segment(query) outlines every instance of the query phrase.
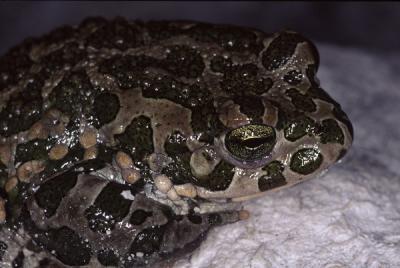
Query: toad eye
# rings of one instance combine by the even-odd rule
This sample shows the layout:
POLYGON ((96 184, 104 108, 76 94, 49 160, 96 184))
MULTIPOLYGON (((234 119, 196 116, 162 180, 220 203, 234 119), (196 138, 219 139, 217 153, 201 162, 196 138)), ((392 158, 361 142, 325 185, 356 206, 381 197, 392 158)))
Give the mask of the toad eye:
POLYGON ((228 151, 236 158, 243 160, 254 160, 259 159, 270 154, 276 142, 276 136, 275 131, 273 127, 267 125, 257 124, 250 124, 235 129, 228 132, 225 138, 225 145, 228 151))

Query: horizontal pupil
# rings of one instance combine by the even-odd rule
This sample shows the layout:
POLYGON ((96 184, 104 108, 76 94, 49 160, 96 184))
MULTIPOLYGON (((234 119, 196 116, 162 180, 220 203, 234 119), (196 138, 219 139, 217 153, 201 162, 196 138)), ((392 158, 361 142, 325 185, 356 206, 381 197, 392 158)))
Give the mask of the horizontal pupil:
POLYGON ((269 141, 269 137, 263 137, 259 138, 251 138, 244 140, 240 141, 242 142, 240 143, 249 148, 256 148, 260 146, 269 141))

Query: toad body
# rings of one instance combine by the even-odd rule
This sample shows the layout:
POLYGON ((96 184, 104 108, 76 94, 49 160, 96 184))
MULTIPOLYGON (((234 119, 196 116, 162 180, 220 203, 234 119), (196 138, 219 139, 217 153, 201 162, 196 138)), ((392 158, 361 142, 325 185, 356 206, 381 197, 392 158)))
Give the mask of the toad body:
POLYGON ((76 27, 62 27, 42 37, 28 39, 0 58, 0 267, 59 267, 78 266, 157 267, 195 249, 211 227, 244 219, 249 215, 236 206, 237 202, 261 195, 268 191, 290 186, 315 176, 343 157, 353 141, 352 126, 343 110, 320 86, 315 77, 319 62, 317 50, 312 43, 297 33, 289 31, 271 34, 247 28, 191 22, 150 22, 128 21, 120 18, 109 21, 101 18, 89 18, 76 27))

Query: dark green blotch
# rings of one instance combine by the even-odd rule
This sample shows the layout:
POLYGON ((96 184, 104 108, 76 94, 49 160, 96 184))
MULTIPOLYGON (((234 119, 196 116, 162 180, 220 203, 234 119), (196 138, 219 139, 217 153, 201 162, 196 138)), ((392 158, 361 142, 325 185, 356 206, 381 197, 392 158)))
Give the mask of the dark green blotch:
POLYGON ((317 85, 312 87, 308 90, 308 94, 313 98, 317 98, 332 104, 334 106, 333 113, 336 118, 344 124, 346 125, 351 136, 353 139, 354 133, 353 126, 345 112, 341 109, 341 105, 337 102, 325 91, 317 85))
POLYGON ((46 140, 36 139, 25 143, 19 144, 16 149, 16 162, 19 162, 24 163, 31 160, 47 160, 48 158, 48 153, 51 148, 54 144, 54 140, 46 140))
POLYGON ((42 106, 43 102, 41 94, 41 89, 44 83, 41 77, 35 75, 32 79, 22 91, 14 95, 11 95, 5 107, 0 112, 0 136, 8 137, 19 132, 27 130, 36 122, 42 118, 42 106))
POLYGON ((245 80, 247 82, 251 82, 251 80, 254 80, 255 76, 256 78, 258 73, 258 69, 257 65, 250 63, 246 64, 240 65, 235 65, 230 68, 224 72, 224 77, 228 80, 236 80, 237 82, 245 80))
POLYGON ((238 80, 243 79, 249 81, 253 79, 257 76, 259 68, 258 69, 257 65, 250 63, 246 63, 248 64, 238 65, 234 65, 224 73, 225 76, 233 80, 238 80))
POLYGON ((223 223, 222 219, 221 215, 220 215, 217 213, 211 213, 207 216, 207 220, 210 225, 219 225, 223 223))
POLYGON ((214 169, 212 173, 207 176, 200 178, 195 178, 195 181, 193 183, 197 185, 205 188, 212 191, 222 191, 228 188, 232 181, 234 174, 234 166, 224 161, 221 161, 214 169))
POLYGON ((249 95, 253 94, 260 95, 266 92, 271 88, 272 84, 272 80, 269 78, 264 78, 258 77, 258 72, 259 68, 254 64, 245 64, 241 65, 236 65, 231 67, 224 70, 224 77, 220 84, 221 88, 230 96, 235 97, 239 97, 245 95, 249 95))
POLYGON ((98 128, 114 120, 117 115, 120 108, 120 103, 117 95, 110 93, 102 93, 96 97, 94 101, 94 116, 97 118, 98 122, 96 125, 97 129, 98 128))
POLYGON ((234 98, 234 102, 239 105, 240 105, 240 111, 244 114, 249 118, 251 123, 262 123, 262 117, 264 113, 265 109, 265 108, 260 97, 252 95, 244 95, 242 96, 238 96, 234 98))
POLYGON ((161 61, 161 65, 175 76, 183 76, 189 78, 195 78, 201 76, 202 73, 205 67, 203 60, 199 52, 189 47, 180 45, 181 46, 177 46, 169 47, 170 52, 167 55, 166 59, 161 61))
POLYGON ((77 42, 69 42, 64 44, 64 46, 52 52, 45 56, 40 58, 40 63, 43 68, 42 70, 48 77, 56 72, 62 70, 66 66, 73 67, 87 56, 85 48, 81 48, 77 42))
POLYGON ((191 125, 193 129, 194 133, 201 135, 200 139, 204 142, 211 144, 213 143, 215 137, 222 133, 226 128, 220 120, 216 111, 212 103, 209 103, 205 105, 193 108, 192 110, 191 125))
POLYGON ((142 91, 143 96, 147 98, 166 99, 190 109, 207 104, 210 100, 211 96, 209 91, 206 87, 195 84, 190 85, 176 80, 170 76, 163 76, 158 79, 158 78, 143 80, 142 85, 143 90, 142 91))
POLYGON ((154 151, 153 142, 153 133, 151 125, 151 119, 145 116, 140 116, 133 119, 122 134, 114 135, 115 139, 118 143, 117 147, 126 152, 130 154, 135 161, 143 161, 144 157, 150 154, 154 151))
MULTIPOLYGON (((74 266, 87 265, 91 258, 91 251, 90 244, 87 242, 74 231, 69 228, 64 226, 56 229, 51 229, 43 230, 37 227, 31 217, 29 210, 25 204, 22 208, 20 220, 26 230, 30 233, 35 246, 45 249, 48 253, 53 255, 64 264, 74 266)), ((50 265, 55 263, 51 262, 50 265)))
POLYGON ((298 34, 294 33, 283 32, 270 43, 267 49, 263 52, 262 57, 262 64, 267 70, 272 71, 285 65, 290 58, 291 58, 294 53, 298 43, 306 41, 303 37, 298 34))
POLYGON ((297 85, 301 83, 303 78, 303 75, 300 71, 296 70, 291 70, 293 71, 289 71, 284 77, 284 81, 291 85, 297 85))
POLYGON ((173 134, 168 137, 164 145, 165 152, 170 156, 176 156, 181 154, 190 153, 190 152, 186 144, 186 137, 185 137, 179 132, 174 132, 173 134))
POLYGON ((335 108, 334 106, 333 112, 334 116, 340 121, 344 124, 347 126, 345 127, 347 127, 352 139, 354 138, 354 132, 352 124, 349 119, 348 117, 340 107, 341 106, 336 106, 335 108))
POLYGON ((277 109, 278 113, 278 119, 275 127, 276 127, 277 130, 281 130, 287 127, 289 123, 297 118, 301 118, 305 116, 303 112, 300 111, 284 105, 276 101, 270 99, 269 102, 277 109))
POLYGON ((131 206, 132 201, 124 198, 121 194, 124 191, 130 191, 129 186, 121 184, 114 182, 110 182, 104 187, 96 199, 93 205, 86 209, 85 213, 86 219, 87 217, 89 227, 92 231, 97 232, 105 233, 105 232, 113 229, 116 223, 121 221, 129 212, 130 204, 131 206))
POLYGON ((142 55, 133 56, 131 55, 121 56, 119 55, 105 60, 100 64, 99 68, 99 72, 101 73, 110 75, 114 77, 119 87, 124 90, 132 88, 139 86, 141 82, 144 78, 144 72, 147 67, 159 67, 160 64, 158 60, 154 58, 142 55))
POLYGON ((85 71, 75 71, 65 76, 62 80, 52 91, 49 96, 49 99, 53 107, 59 109, 60 111, 69 115, 73 118, 82 116, 82 114, 88 116, 92 110, 94 97, 98 94, 98 90, 93 87, 85 71))
POLYGON ((256 77, 258 73, 258 69, 257 65, 250 63, 245 63, 247 64, 239 65, 235 65, 233 66, 226 72, 224 74, 226 78, 229 78, 229 80, 233 80, 251 82, 256 77))
POLYGON ((259 188, 261 192, 264 192, 275 188, 280 187, 287 184, 285 178, 283 178, 273 179, 268 176, 265 176, 265 175, 258 179, 258 190, 259 188))
POLYGON ((267 171, 267 175, 273 178, 277 178, 283 176, 282 173, 284 169, 284 165, 280 162, 275 160, 275 161, 270 162, 270 163, 262 168, 263 170, 267 171))
POLYGON ((140 252, 144 253, 144 257, 148 257, 159 250, 162 242, 165 230, 165 226, 153 226, 148 228, 147 228, 140 232, 135 238, 131 245, 130 252, 133 254, 137 254, 135 253, 140 252))
POLYGON ((258 186, 260 190, 261 191, 265 191, 278 187, 282 186, 287 184, 286 180, 282 173, 284 169, 284 167, 282 163, 278 161, 273 161, 263 168, 263 170, 267 171, 267 175, 262 176, 258 181, 258 186))
POLYGON ((190 161, 191 153, 186 144, 186 139, 180 132, 175 132, 168 137, 164 145, 165 151, 172 159, 172 162, 165 167, 162 172, 171 178, 174 184, 183 184, 189 182, 193 180, 193 176, 191 172, 190 161))
POLYGON ((62 174, 51 179, 40 185, 39 189, 34 195, 37 203, 44 211, 45 216, 49 218, 54 215, 62 200, 72 188, 76 185, 77 179, 78 174, 74 172, 66 172, 62 174))
POLYGON ((7 244, 2 241, 0 241, 0 261, 2 261, 2 259, 8 248, 7 244))
POLYGON ((254 85, 251 89, 255 94, 260 95, 265 93, 272 87, 273 83, 272 79, 270 78, 264 78, 257 80, 254 85))
POLYGON ((325 144, 328 143, 339 143, 343 145, 344 143, 344 136, 343 132, 337 122, 333 119, 326 119, 322 121, 322 122, 320 130, 320 134, 321 142, 325 144))
POLYGON ((292 120, 287 123, 284 129, 284 135, 286 139, 293 142, 306 135, 307 134, 312 134, 314 129, 315 123, 312 119, 306 116, 301 116, 292 120))
POLYGON ((118 266, 119 260, 119 258, 115 251, 114 251, 111 249, 106 249, 98 251, 97 256, 98 261, 103 265, 106 266, 118 266))
POLYGON ((304 95, 302 94, 297 90, 293 88, 286 91, 286 94, 290 97, 293 104, 297 109, 307 112, 312 112, 316 111, 316 106, 312 99, 309 95, 304 95))
POLYGON ((290 167, 293 171, 298 173, 300 174, 307 175, 313 172, 319 168, 323 161, 323 157, 317 150, 309 148, 305 148, 299 150, 295 153, 293 155, 290 162, 290 167))
POLYGON ((190 182, 194 180, 194 178, 191 172, 190 161, 190 154, 188 153, 183 155, 179 155, 172 157, 172 162, 163 169, 162 172, 169 177, 170 177, 173 183, 178 185, 183 184, 190 182))
POLYGON ((129 222, 134 225, 140 225, 144 223, 149 216, 150 218, 153 214, 151 211, 149 212, 146 211, 141 209, 138 209, 133 212, 130 218, 130 220, 129 222))
POLYGON ((216 56, 212 58, 210 64, 210 69, 214 72, 224 73, 225 72, 231 68, 232 64, 233 64, 231 59, 230 58, 226 58, 222 56, 216 56))
POLYGON ((55 256, 62 262, 67 265, 76 266, 83 265, 87 265, 91 258, 91 248, 89 243, 87 242, 74 231, 69 228, 64 226, 58 229, 53 229, 47 232, 45 244, 45 248, 50 252, 54 250, 55 252, 55 256))

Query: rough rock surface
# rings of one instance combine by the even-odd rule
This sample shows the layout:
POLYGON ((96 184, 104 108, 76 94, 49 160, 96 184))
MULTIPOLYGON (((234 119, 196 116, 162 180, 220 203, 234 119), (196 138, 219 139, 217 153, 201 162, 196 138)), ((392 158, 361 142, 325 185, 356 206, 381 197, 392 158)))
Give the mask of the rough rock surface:
POLYGON ((245 267, 257 268, 276 267, 400 267, 400 89, 399 62, 400 54, 393 54, 384 56, 372 55, 359 50, 320 45, 321 65, 318 76, 323 87, 340 103, 353 122, 355 135, 353 147, 341 163, 333 167, 321 177, 286 190, 270 193, 265 197, 244 203, 244 207, 252 213, 249 220, 214 229, 199 249, 188 259, 179 261, 175 266, 180 268, 245 267))

